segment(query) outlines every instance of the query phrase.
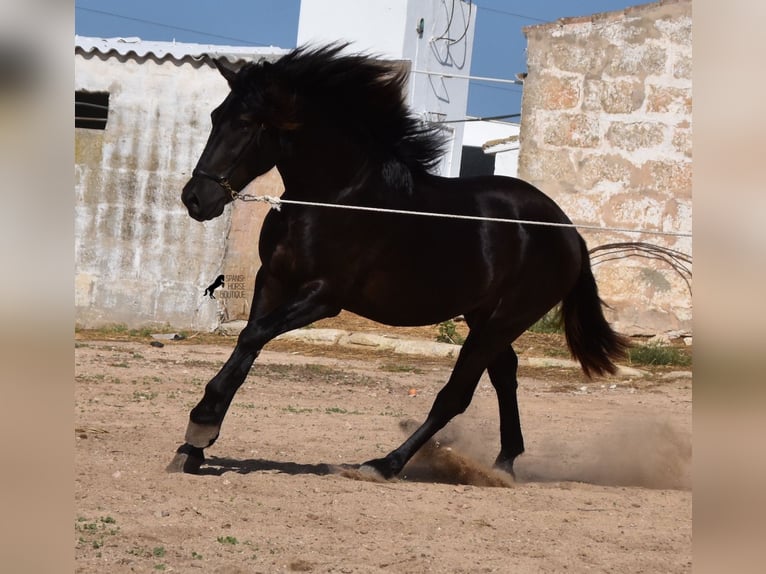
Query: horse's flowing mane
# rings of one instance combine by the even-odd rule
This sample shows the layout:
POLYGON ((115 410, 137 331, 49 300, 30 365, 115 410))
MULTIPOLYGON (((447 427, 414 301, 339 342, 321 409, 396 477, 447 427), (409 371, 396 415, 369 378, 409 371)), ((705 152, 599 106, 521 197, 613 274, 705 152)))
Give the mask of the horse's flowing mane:
POLYGON ((248 64, 239 72, 236 87, 253 106, 267 113, 275 108, 289 106, 298 123, 318 113, 340 130, 348 134, 372 156, 384 161, 396 160, 404 164, 414 173, 430 172, 439 161, 444 151, 444 137, 441 131, 425 124, 412 114, 405 103, 404 90, 408 72, 401 67, 364 55, 340 55, 347 44, 333 44, 319 48, 302 47, 294 50, 272 64, 248 64))

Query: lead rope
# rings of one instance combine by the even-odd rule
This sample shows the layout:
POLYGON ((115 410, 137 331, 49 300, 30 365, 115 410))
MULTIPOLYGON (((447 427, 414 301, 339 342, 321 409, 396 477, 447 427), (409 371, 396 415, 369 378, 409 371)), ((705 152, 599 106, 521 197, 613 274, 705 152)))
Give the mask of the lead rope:
POLYGON ((582 224, 549 222, 517 219, 486 217, 467 215, 438 213, 349 205, 283 199, 275 196, 246 194, 238 193, 232 197, 245 202, 256 202, 267 203, 273 210, 280 211, 283 204, 314 207, 320 207, 369 212, 442 218, 449 219, 521 224, 553 227, 586 229, 600 231, 609 231, 629 233, 658 235, 680 237, 692 237, 692 233, 646 230, 603 226, 582 224))

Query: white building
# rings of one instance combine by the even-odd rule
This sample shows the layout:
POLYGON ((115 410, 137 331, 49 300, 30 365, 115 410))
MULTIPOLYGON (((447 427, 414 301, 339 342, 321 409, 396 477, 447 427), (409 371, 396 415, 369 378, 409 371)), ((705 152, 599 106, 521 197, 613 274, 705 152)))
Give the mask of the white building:
POLYGON ((162 42, 145 42, 133 37, 108 39, 75 37, 75 311, 77 324, 85 328, 120 323, 132 327, 169 324, 177 328, 211 330, 219 323, 220 308, 216 301, 203 297, 203 290, 219 272, 229 273, 225 259, 228 252, 232 210, 227 210, 223 217, 201 224, 192 220, 180 200, 181 191, 203 149, 210 130, 209 113, 224 99, 230 89, 212 63, 213 58, 225 58, 234 63, 259 59, 275 60, 287 51, 276 48, 248 48, 162 42))
POLYGON ((520 125, 497 121, 467 121, 465 125, 462 142, 463 156, 460 176, 483 175, 500 175, 517 177, 520 125))

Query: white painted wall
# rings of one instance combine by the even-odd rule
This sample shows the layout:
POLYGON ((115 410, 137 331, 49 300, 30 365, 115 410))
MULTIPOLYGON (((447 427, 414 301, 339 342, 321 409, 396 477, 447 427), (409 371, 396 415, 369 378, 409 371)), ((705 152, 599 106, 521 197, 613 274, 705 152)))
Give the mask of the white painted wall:
POLYGON ((518 177, 519 149, 519 143, 518 140, 514 142, 510 142, 504 146, 500 146, 496 149, 490 147, 489 153, 495 153, 495 175, 500 175, 512 177, 518 177))
POLYGON ((207 65, 197 67, 187 63, 98 56, 87 57, 75 54, 75 90, 104 91, 110 93, 108 122, 105 131, 75 129, 75 307, 77 324, 87 328, 119 323, 132 327, 169 324, 178 329, 212 330, 219 324, 219 303, 203 296, 203 290, 222 270, 231 220, 230 208, 220 217, 202 224, 191 219, 181 201, 181 192, 206 142, 210 127, 209 114, 228 94, 228 86, 215 68, 207 65))
POLYGON ((517 177, 518 172, 519 140, 520 125, 511 123, 494 121, 477 121, 466 123, 463 138, 463 146, 483 147, 485 153, 495 155, 495 175, 517 177))
MULTIPOLYGON (((408 101, 414 111, 429 120, 460 120, 465 118, 468 95, 468 80, 445 77, 444 74, 468 75, 470 71, 476 9, 462 0, 302 0, 297 39, 298 45, 348 41, 353 42, 349 52, 368 52, 385 58, 410 60, 412 69, 408 90, 408 101), (424 25, 423 34, 419 35, 416 29, 422 17, 424 25), (432 72, 440 75, 431 75, 420 72, 432 72)), ((459 172, 464 123, 454 123, 445 125, 452 136, 450 149, 441 166, 442 175, 457 176, 459 172)))
POLYGON ((470 122, 466 122, 462 145, 480 147, 489 142, 506 139, 513 136, 518 136, 520 129, 520 125, 511 123, 495 121, 474 121, 470 122))
POLYGON ((209 329, 216 323, 215 308, 204 304, 200 288, 216 270, 224 254, 228 215, 204 224, 192 221, 180 200, 181 191, 203 147, 209 131, 204 124, 210 110, 226 96, 227 86, 215 69, 145 61, 75 57, 75 90, 109 91, 109 115, 106 131, 76 129, 75 278, 75 303, 77 324, 87 327, 119 322, 131 326, 166 322, 179 327, 209 329))
MULTIPOLYGON (((310 44, 322 44, 341 40, 354 42, 354 51, 367 51, 393 58, 403 57, 404 52, 405 30, 408 0, 301 0, 297 39, 297 45, 310 44)), ((413 23, 411 33, 416 28, 413 23)))

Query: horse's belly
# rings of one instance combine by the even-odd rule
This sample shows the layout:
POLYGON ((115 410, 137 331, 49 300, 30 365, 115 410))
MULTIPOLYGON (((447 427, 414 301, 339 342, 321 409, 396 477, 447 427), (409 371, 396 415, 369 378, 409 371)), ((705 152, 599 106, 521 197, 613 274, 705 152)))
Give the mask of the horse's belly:
POLYGON ((356 296, 347 301, 343 308, 380 323, 397 326, 414 326, 435 324, 452 318, 471 310, 481 298, 481 287, 465 281, 458 285, 440 281, 435 282, 424 280, 400 278, 394 280, 373 274, 356 296))

